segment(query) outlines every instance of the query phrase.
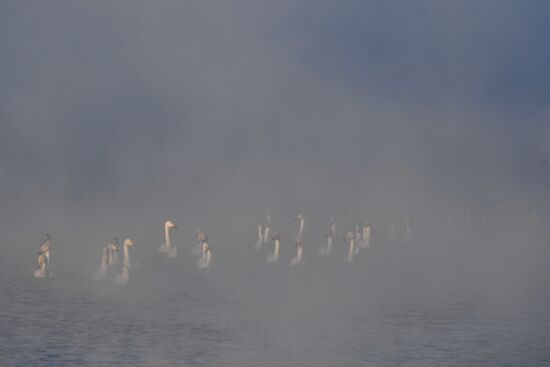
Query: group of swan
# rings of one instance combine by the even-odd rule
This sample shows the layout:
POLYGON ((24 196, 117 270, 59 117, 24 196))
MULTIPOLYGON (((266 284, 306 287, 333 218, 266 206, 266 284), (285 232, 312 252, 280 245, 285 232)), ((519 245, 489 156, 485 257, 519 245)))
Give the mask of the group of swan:
POLYGON ((131 264, 129 248, 135 246, 132 240, 128 238, 123 242, 123 260, 120 268, 118 259, 119 243, 117 236, 113 240, 102 248, 101 265, 94 279, 101 280, 105 280, 111 273, 114 278, 114 284, 126 284, 129 279, 129 271, 131 264))
MULTIPOLYGON (((116 237, 102 248, 101 259, 101 264, 95 276, 96 280, 112 279, 115 284, 125 284, 129 281, 131 264, 129 247, 134 247, 134 242, 128 238, 123 243, 123 254, 122 263, 119 265, 119 241, 116 237)), ((370 241, 370 225, 366 223, 361 234, 357 225, 356 233, 348 232, 344 239, 350 246, 347 261, 352 261, 354 256, 358 254, 359 248, 368 248, 370 241)), ((195 235, 197 240, 195 253, 199 255, 197 266, 202 269, 210 266, 212 259, 212 253, 206 233, 197 228, 195 235)), ((34 274, 35 278, 44 278, 52 274, 49 268, 50 258, 51 237, 48 233, 38 253, 38 266, 34 274)), ((298 231, 295 237, 296 256, 291 260, 290 265, 304 264, 304 252, 303 237, 305 218, 303 214, 299 214, 294 218, 298 225, 298 231)), ((165 242, 159 247, 159 252, 164 254, 169 258, 177 258, 177 247, 171 242, 171 231, 178 228, 172 221, 166 220, 164 224, 164 230, 165 242)), ((332 251, 332 244, 336 234, 336 225, 333 217, 331 219, 329 228, 325 235, 328 244, 319 250, 319 255, 330 255, 332 251)), ((263 243, 269 242, 269 234, 271 227, 271 219, 268 211, 266 223, 259 226, 258 239, 255 248, 260 249, 263 243)), ((268 256, 266 263, 274 263, 278 262, 280 251, 280 234, 274 233, 271 239, 274 244, 273 253, 268 256)))
MULTIPOLYGON (((349 251, 346 260, 351 261, 359 252, 359 248, 369 248, 371 239, 371 225, 367 222, 360 231, 360 226, 356 226, 355 233, 349 231, 345 236, 343 241, 349 243, 349 251)), ((298 232, 295 237, 296 241, 295 247, 297 252, 295 257, 290 262, 291 265, 304 264, 304 254, 303 235, 305 220, 304 214, 299 214, 295 217, 295 221, 298 222, 298 232)), ((330 227, 324 235, 327 240, 327 246, 319 249, 318 254, 324 256, 331 255, 333 241, 336 235, 336 226, 334 218, 330 218, 330 227)), ((272 238, 274 245, 274 252, 268 256, 266 263, 274 263, 278 261, 280 250, 280 238, 279 234, 275 233, 272 238)), ((268 211, 268 225, 260 225, 258 228, 258 240, 255 247, 257 249, 261 248, 261 243, 266 242, 265 235, 270 230, 270 217, 268 211)))
MULTIPOLYGON (((197 240, 197 244, 194 253, 199 254, 200 256, 197 262, 197 266, 200 268, 208 268, 210 265, 212 256, 212 252, 208 243, 208 238, 206 234, 198 228, 195 234, 197 240)), ((159 252, 165 253, 168 258, 177 258, 177 247, 172 244, 170 234, 171 230, 179 228, 171 221, 166 219, 164 226, 165 243, 160 246, 159 252)))

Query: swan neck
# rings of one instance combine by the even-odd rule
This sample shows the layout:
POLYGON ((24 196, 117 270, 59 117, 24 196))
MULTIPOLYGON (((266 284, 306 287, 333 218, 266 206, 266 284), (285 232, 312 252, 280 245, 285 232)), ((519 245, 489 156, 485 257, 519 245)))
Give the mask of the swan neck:
POLYGON ((168 226, 166 224, 165 227, 165 241, 167 246, 170 247, 171 243, 170 242, 170 230, 168 226))
POLYGON ((130 266, 130 262, 129 251, 128 246, 124 246, 124 264, 127 268, 128 267, 130 266))

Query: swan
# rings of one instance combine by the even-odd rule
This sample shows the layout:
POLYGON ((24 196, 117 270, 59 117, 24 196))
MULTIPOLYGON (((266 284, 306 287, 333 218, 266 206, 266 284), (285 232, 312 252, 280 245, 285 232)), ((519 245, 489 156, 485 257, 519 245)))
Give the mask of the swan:
POLYGON ((258 239, 255 244, 255 249, 261 249, 263 243, 263 239, 264 227, 261 225, 259 225, 258 228, 258 239))
POLYGON ((113 266, 118 264, 119 241, 118 237, 114 237, 112 242, 111 242, 107 244, 108 254, 108 262, 109 266, 113 266))
POLYGON ((34 273, 34 278, 44 278, 52 274, 49 271, 50 256, 50 252, 51 236, 47 233, 45 239, 41 246, 37 254, 38 256, 37 261, 38 263, 36 271, 34 273))
POLYGON ((335 236, 336 228, 335 222, 333 216, 331 219, 331 224, 328 231, 324 234, 324 236, 327 240, 327 244, 326 248, 323 247, 319 249, 318 253, 320 254, 318 255, 330 255, 332 251, 332 244, 334 236, 335 236))
POLYGON ((269 241, 269 234, 271 226, 271 220, 270 213, 268 210, 267 215, 267 217, 266 222, 263 227, 263 242, 266 243, 269 241))
POLYGON ((302 238, 304 225, 305 219, 303 214, 298 214, 295 219, 295 221, 299 222, 299 230, 297 236, 297 243, 302 243, 302 238))
POLYGON ((168 258, 173 258, 177 257, 177 248, 176 246, 172 246, 170 236, 170 230, 173 229, 177 229, 177 227, 174 223, 169 220, 166 220, 164 225, 165 233, 165 243, 160 246, 159 251, 159 252, 166 253, 168 258))
POLYGON ((51 238, 50 234, 46 234, 45 239, 39 250, 38 255, 43 254, 46 256, 46 259, 49 264, 50 260, 50 252, 51 238))
POLYGON ((133 247, 135 245, 131 239, 127 238, 124 242, 123 247, 124 250, 123 254, 124 254, 122 265, 122 272, 118 274, 115 280, 115 284, 123 285, 128 283, 129 277, 129 268, 131 267, 131 263, 129 253, 129 247, 133 247))
POLYGON ((359 243, 358 242, 359 247, 364 248, 368 248, 370 245, 371 227, 369 222, 368 222, 363 226, 362 231, 362 237, 359 243))
POLYGON ((303 258, 303 245, 301 242, 297 242, 296 244, 297 252, 296 257, 291 260, 291 265, 295 265, 299 264, 304 263, 303 258))
POLYGON ((34 277, 37 278, 43 278, 47 277, 48 273, 48 261, 46 255, 42 253, 39 253, 38 260, 38 266, 34 273, 34 277))
POLYGON ((359 242, 360 244, 361 238, 360 226, 356 225, 355 227, 354 242, 354 256, 358 255, 360 250, 360 247, 358 246, 359 242))
POLYGON ((195 234, 195 235, 197 242, 195 247, 192 252, 196 255, 202 255, 203 251, 203 247, 202 245, 204 241, 208 242, 208 238, 206 234, 204 232, 197 228, 195 234))
POLYGON ((202 269, 203 268, 207 268, 210 266, 212 255, 212 253, 208 244, 207 241, 203 241, 202 244, 202 256, 198 259, 197 264, 198 267, 202 269))
POLYGON ((102 250, 101 265, 95 277, 96 280, 102 280, 106 277, 108 272, 109 254, 109 249, 107 244, 106 246, 104 246, 102 250))
POLYGON ((274 242, 274 251, 272 255, 271 253, 268 257, 266 262, 269 263, 274 263, 278 261, 280 245, 280 238, 279 234, 275 233, 272 238, 272 239, 274 242))
POLYGON ((405 222, 405 233, 403 239, 405 241, 409 241, 411 237, 411 223, 410 219, 407 218, 405 222))
POLYGON ((351 261, 353 260, 354 254, 355 253, 354 248, 354 241, 355 237, 354 233, 350 231, 350 232, 347 233, 343 241, 344 242, 349 241, 350 246, 348 254, 346 261, 350 262, 351 261))

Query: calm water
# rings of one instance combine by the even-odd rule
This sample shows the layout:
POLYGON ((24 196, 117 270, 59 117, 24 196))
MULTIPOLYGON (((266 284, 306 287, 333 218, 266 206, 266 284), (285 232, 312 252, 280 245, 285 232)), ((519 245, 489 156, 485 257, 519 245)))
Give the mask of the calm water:
POLYGON ((550 366, 550 298, 541 261, 536 262, 537 270, 525 276, 506 265, 489 269, 479 264, 466 265, 461 253, 449 253, 444 249, 427 261, 421 244, 396 244, 381 242, 361 255, 355 263, 342 262, 344 251, 329 260, 313 255, 314 250, 306 248, 306 264, 300 268, 289 268, 286 256, 280 264, 263 264, 266 256, 250 252, 246 258, 215 258, 211 269, 200 271, 189 253, 178 259, 162 259, 153 251, 140 253, 140 264, 133 268, 130 283, 124 287, 91 280, 93 274, 55 268, 58 272, 51 279, 37 280, 31 277, 34 264, 2 258, 0 269, 0 366, 102 366, 121 365, 144 366, 186 365, 193 366, 449 366, 550 366))

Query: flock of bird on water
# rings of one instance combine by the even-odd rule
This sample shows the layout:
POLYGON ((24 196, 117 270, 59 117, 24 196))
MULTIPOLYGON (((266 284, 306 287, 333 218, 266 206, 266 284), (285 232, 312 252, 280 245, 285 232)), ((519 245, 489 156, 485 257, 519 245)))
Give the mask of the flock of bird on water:
MULTIPOLYGON (((115 284, 126 284, 129 280, 131 264, 130 253, 130 247, 135 246, 130 238, 125 239, 122 246, 123 250, 122 262, 119 261, 119 241, 117 237, 102 248, 101 264, 95 276, 96 280, 104 280, 113 275, 115 284)), ((345 261, 352 261, 358 254, 361 248, 368 249, 371 239, 371 226, 367 221, 361 230, 360 226, 355 226, 355 232, 351 231, 345 235, 343 241, 349 243, 349 248, 345 261)), ((258 250, 265 244, 273 240, 273 252, 267 258, 266 263, 275 263, 279 261, 280 247, 280 236, 276 233, 269 237, 271 229, 271 218, 268 211, 266 223, 258 226, 258 237, 254 247, 258 250)), ((197 242, 193 253, 198 255, 197 266, 202 269, 208 268, 212 260, 212 252, 208 240, 207 234, 198 228, 195 234, 197 242)), ((38 252, 38 265, 34 274, 34 278, 45 278, 51 276, 50 264, 51 238, 48 233, 38 252)), ((298 214, 295 219, 298 224, 298 231, 295 237, 296 256, 289 263, 294 266, 304 263, 303 248, 303 235, 305 219, 304 214, 298 214)), ((170 232, 178 227, 172 221, 166 220, 164 224, 164 230, 165 242, 159 247, 159 252, 170 258, 177 258, 177 248, 171 241, 170 232)), ((329 228, 325 233, 326 245, 319 249, 318 254, 324 256, 332 254, 333 239, 336 235, 336 226, 334 218, 331 218, 329 228)), ((411 232, 408 223, 406 232, 411 232)))

